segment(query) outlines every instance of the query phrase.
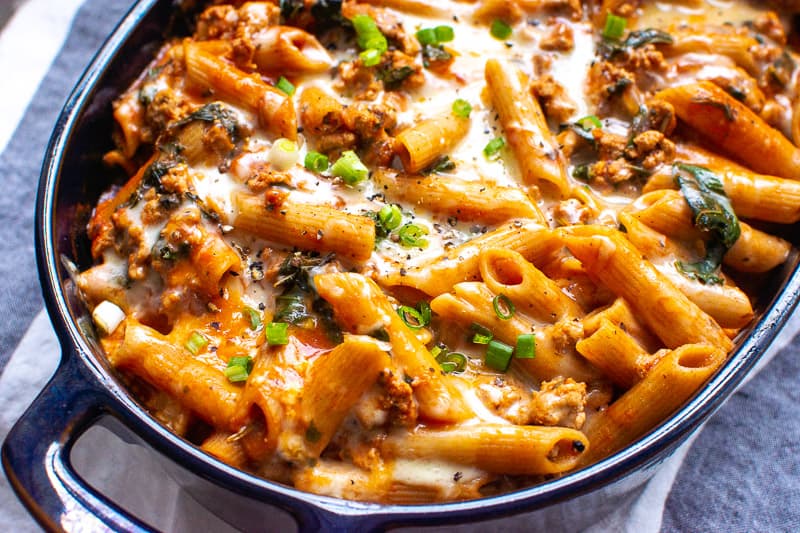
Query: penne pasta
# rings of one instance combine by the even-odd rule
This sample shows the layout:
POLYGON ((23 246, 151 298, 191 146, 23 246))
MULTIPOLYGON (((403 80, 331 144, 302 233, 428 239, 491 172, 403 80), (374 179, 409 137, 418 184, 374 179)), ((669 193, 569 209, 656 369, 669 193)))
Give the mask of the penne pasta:
POLYGON ((367 217, 349 214, 325 205, 313 205, 296 203, 288 199, 278 206, 267 206, 264 200, 258 197, 246 195, 239 195, 235 198, 238 214, 234 221, 234 226, 257 235, 262 238, 288 246, 308 250, 335 252, 354 261, 360 262, 369 258, 374 247, 374 222, 367 217))
POLYGON ((800 173, 800 150, 796 147, 778 131, 772 128, 743 104, 709 81, 665 89, 656 94, 656 98, 669 103, 673 106, 678 117, 703 135, 707 140, 727 153, 740 159, 755 171, 787 178, 796 178, 800 173))
POLYGON ((487 61, 485 72, 487 87, 495 109, 498 115, 508 142, 519 164, 523 180, 526 184, 543 188, 548 187, 562 197, 569 193, 569 185, 563 158, 553 137, 549 130, 546 120, 539 104, 526 88, 527 81, 522 73, 510 64, 492 59, 487 61))
POLYGON ((373 174, 372 179, 376 186, 383 188, 387 197, 401 201, 458 219, 464 218, 489 224, 524 218, 544 221, 544 216, 536 205, 522 192, 516 188, 501 187, 481 181, 468 181, 457 178, 395 175, 385 171, 378 171, 373 174))

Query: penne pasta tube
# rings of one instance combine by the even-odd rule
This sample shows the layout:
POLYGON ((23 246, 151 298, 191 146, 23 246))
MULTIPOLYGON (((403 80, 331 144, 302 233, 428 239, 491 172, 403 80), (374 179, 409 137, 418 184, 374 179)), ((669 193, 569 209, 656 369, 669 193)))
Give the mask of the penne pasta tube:
POLYGON ((318 457, 325 448, 353 406, 368 388, 376 382, 381 371, 392 366, 388 355, 374 338, 369 337, 349 336, 329 353, 317 356, 306 373, 305 382, 301 404, 301 419, 305 426, 306 444, 310 457, 318 457))
POLYGON ((238 212, 233 224, 235 227, 254 234, 264 239, 291 247, 322 252, 333 252, 342 257, 358 262, 363 262, 370 257, 374 248, 375 236, 374 221, 364 216, 349 214, 329 206, 298 203, 288 199, 278 206, 268 208, 262 196, 239 194, 234 197, 238 212))
POLYGON ((758 172, 794 179, 800 176, 800 150, 778 131, 768 125, 746 106, 712 83, 708 82, 699 82, 694 84, 668 88, 656 93, 655 98, 668 102, 673 106, 678 117, 703 135, 707 140, 727 153, 739 158, 751 168, 758 172))
POLYGON ((759 69, 752 51, 760 45, 753 37, 736 33, 700 33, 695 30, 675 28, 668 30, 673 39, 672 43, 660 47, 665 56, 669 57, 686 54, 715 54, 727 57, 751 75, 759 75, 759 69))
POLYGON ((586 337, 590 336, 602 326, 605 319, 628 334, 649 352, 653 352, 662 346, 661 342, 640 322, 624 298, 618 298, 610 305, 597 309, 583 318, 583 330, 586 337))
POLYGON ((314 36, 298 28, 286 26, 272 26, 254 34, 253 41, 255 48, 253 55, 253 61, 261 72, 266 72, 289 76, 295 76, 304 74, 325 72, 332 67, 333 62, 328 52, 314 36))
POLYGON ((396 137, 398 153, 406 173, 416 174, 429 167, 442 156, 447 154, 465 137, 469 130, 471 122, 469 118, 460 117, 450 112, 439 116, 420 121, 400 132, 396 137))
POLYGON ((689 343, 704 342, 720 347, 727 352, 732 348, 732 343, 717 323, 675 287, 673 283, 656 269, 652 264, 642 258, 640 253, 620 232, 601 226, 572 226, 556 230, 562 233, 566 246, 583 264, 585 269, 594 277, 598 279, 616 294, 623 297, 647 325, 668 347, 673 348, 689 343))
MULTIPOLYGON (((680 144, 677 147, 677 157, 689 162, 706 167, 717 174, 723 183, 725 192, 738 216, 771 222, 784 223, 793 223, 800 220, 800 181, 755 173, 746 168, 727 159, 692 145, 680 144)), ((672 175, 655 174, 643 191, 674 187, 672 175)))
POLYGON ((576 343, 576 350, 612 381, 616 385, 628 390, 643 377, 648 369, 647 363, 651 360, 647 351, 623 330, 605 318, 600 320, 600 327, 590 335, 576 343))
POLYGON ((549 278, 517 252, 496 248, 489 248, 480 253, 479 264, 482 278, 487 287, 496 294, 504 294, 513 302, 517 309, 538 319, 552 323, 562 319, 582 316, 583 312, 579 305, 562 291, 559 285, 549 278))
POLYGON ((510 64, 493 59, 486 62, 485 73, 488 90, 502 126, 507 140, 520 166, 523 181, 529 185, 550 188, 550 193, 563 198, 569 195, 570 189, 565 163, 557 144, 548 127, 546 119, 538 102, 527 89, 527 81, 523 73, 510 64))
POLYGON ((577 381, 590 382, 600 380, 600 374, 588 364, 573 350, 569 339, 576 339, 582 337, 581 323, 570 320, 543 327, 536 327, 529 319, 517 314, 508 319, 501 319, 495 312, 493 306, 494 293, 482 283, 465 282, 453 286, 453 292, 440 295, 431 301, 431 309, 442 318, 459 323, 466 327, 476 323, 489 329, 497 339, 511 346, 515 346, 519 335, 533 333, 535 337, 535 357, 531 359, 516 359, 515 362, 538 381, 550 380, 557 376, 571 376, 577 381))
POLYGON ((687 253, 670 241, 663 235, 653 230, 629 214, 620 212, 619 221, 626 229, 626 237, 658 271, 666 277, 685 295, 703 311, 709 314, 722 328, 739 328, 747 324, 753 318, 753 310, 747 295, 721 274, 724 283, 714 284, 691 279, 678 270, 676 258, 688 263, 692 261, 687 253))
MULTIPOLYGON (((652 229, 667 236, 682 240, 699 240, 703 235, 692 225, 692 212, 682 195, 676 191, 668 190, 659 190, 647 193, 632 204, 631 215, 652 229)), ((755 229, 746 223, 739 221, 741 236, 723 258, 723 263, 739 271, 758 273, 766 272, 785 262, 791 249, 790 242, 755 229)))
POLYGON ((396 365, 402 369, 408 378, 413 379, 412 386, 419 404, 420 415, 432 421, 450 423, 465 419, 471 414, 455 386, 449 382, 451 378, 438 371, 439 364, 426 348, 403 322, 379 287, 370 279, 358 274, 346 273, 316 275, 314 282, 319 295, 332 305, 337 322, 349 331, 358 334, 370 334, 383 328, 387 332, 392 349, 392 358, 396 365))
POLYGON ((186 65, 188 79, 195 84, 208 89, 213 89, 221 98, 244 107, 257 114, 265 127, 275 135, 294 140, 297 134, 297 120, 292 99, 286 94, 262 81, 258 75, 249 75, 228 63, 223 59, 208 52, 197 45, 186 42, 184 46, 184 58, 186 65))
POLYGON ((397 457, 427 459, 439 459, 472 466, 494 473, 540 475, 560 473, 573 468, 590 444, 582 432, 570 428, 479 423, 471 425, 444 429, 419 429, 410 433, 392 433, 384 440, 381 446, 383 453, 397 457))
POLYGON ((387 197, 410 203, 417 207, 423 207, 432 211, 450 216, 488 224, 498 223, 517 218, 525 218, 534 219, 545 223, 544 215, 525 193, 515 188, 503 187, 481 181, 469 181, 441 176, 399 176, 379 168, 372 176, 372 180, 376 186, 384 190, 387 197))
POLYGON ((580 465, 588 465, 615 452, 639 438, 686 402, 725 361, 725 352, 720 348, 705 344, 687 344, 667 353, 647 374, 642 380, 626 392, 605 410, 590 418, 583 428, 591 445, 590 451, 581 458, 580 465))
POLYGON ((234 437, 232 433, 224 431, 216 431, 204 440, 200 446, 202 450, 223 462, 238 468, 242 468, 247 463, 247 456, 241 444, 234 437))
POLYGON ((117 368, 127 369, 152 385, 169 393, 205 421, 215 427, 226 428, 236 409, 241 393, 241 389, 228 381, 223 372, 194 358, 190 352, 180 344, 173 342, 156 331, 128 318, 125 322, 125 331, 122 343, 116 351, 109 353, 109 361, 117 368))
POLYGON ((535 220, 521 220, 507 223, 495 230, 475 238, 451 249, 442 256, 429 263, 417 267, 405 268, 399 271, 393 271, 379 279, 382 285, 393 286, 413 287, 431 296, 435 296, 446 292, 455 284, 464 281, 475 281, 480 278, 479 263, 479 252, 485 248, 504 248, 517 251, 529 259, 546 257, 561 247, 561 243, 552 236, 552 232, 535 220))
POLYGON ((662 346, 661 342, 638 320, 628 303, 622 298, 616 298, 612 304, 597 310, 584 317, 582 321, 585 337, 592 335, 602 326, 605 320, 624 331, 630 336, 648 352, 654 352, 662 346))

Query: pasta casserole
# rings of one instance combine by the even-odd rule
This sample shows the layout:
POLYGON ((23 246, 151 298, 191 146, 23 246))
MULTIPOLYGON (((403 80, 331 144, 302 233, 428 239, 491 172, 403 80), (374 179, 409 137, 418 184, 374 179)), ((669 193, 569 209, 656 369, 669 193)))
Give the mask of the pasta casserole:
POLYGON ((633 443, 685 403, 727 359, 738 333, 750 324, 761 283, 793 253, 779 228, 800 220, 800 100, 789 5, 727 0, 674 0, 665 2, 550 0, 297 0, 233 2, 195 7, 192 35, 167 41, 132 86, 114 102, 115 148, 104 156, 110 172, 127 176, 101 196, 86 226, 95 265, 74 275, 109 363, 152 416, 220 461, 301 490, 347 499, 398 504, 472 499, 522 488, 587 466, 633 443))

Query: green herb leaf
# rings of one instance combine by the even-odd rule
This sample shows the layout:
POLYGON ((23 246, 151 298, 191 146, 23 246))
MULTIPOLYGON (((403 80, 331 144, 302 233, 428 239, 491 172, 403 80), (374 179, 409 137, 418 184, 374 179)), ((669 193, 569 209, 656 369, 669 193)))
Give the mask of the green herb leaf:
POLYGON ((703 283, 718 284, 723 280, 716 274, 726 252, 735 244, 741 233, 738 219, 724 191, 723 184, 715 174, 703 167, 680 163, 674 165, 676 182, 693 213, 694 226, 708 237, 706 245, 706 256, 703 261, 691 264, 677 263, 676 265, 682 273, 703 283))

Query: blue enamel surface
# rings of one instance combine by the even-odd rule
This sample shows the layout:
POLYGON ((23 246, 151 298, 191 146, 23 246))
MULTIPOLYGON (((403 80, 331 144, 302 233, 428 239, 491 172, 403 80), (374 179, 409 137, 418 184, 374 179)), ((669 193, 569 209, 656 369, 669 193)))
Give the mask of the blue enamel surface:
POLYGON ((69 289, 70 283, 59 259, 62 254, 84 267, 89 266, 79 222, 87 207, 93 205, 104 184, 89 185, 83 177, 97 174, 99 155, 110 146, 111 100, 125 88, 145 66, 163 38, 163 29, 171 27, 171 0, 145 0, 138 3, 101 50, 67 102, 51 140, 42 173, 37 206, 37 257, 46 304, 63 348, 62 364, 55 377, 10 433, 3 447, 3 464, 15 490, 36 519, 47 529, 60 529, 82 515, 86 521, 99 520, 115 530, 133 530, 146 527, 85 486, 72 471, 66 459, 72 442, 100 414, 107 413, 116 417, 158 451, 202 477, 226 489, 281 507, 296 516, 301 530, 351 531, 379 530, 389 526, 470 522, 536 510, 604 487, 620 493, 643 482, 665 458, 731 394, 770 343, 796 305, 800 286, 796 253, 775 280, 776 298, 762 303, 763 314, 722 369, 685 407, 634 445, 586 469, 525 490, 481 500, 434 505, 402 506, 366 504, 313 495, 243 473, 210 457, 157 423, 127 395, 90 339, 86 339, 77 323, 85 313, 69 289))

